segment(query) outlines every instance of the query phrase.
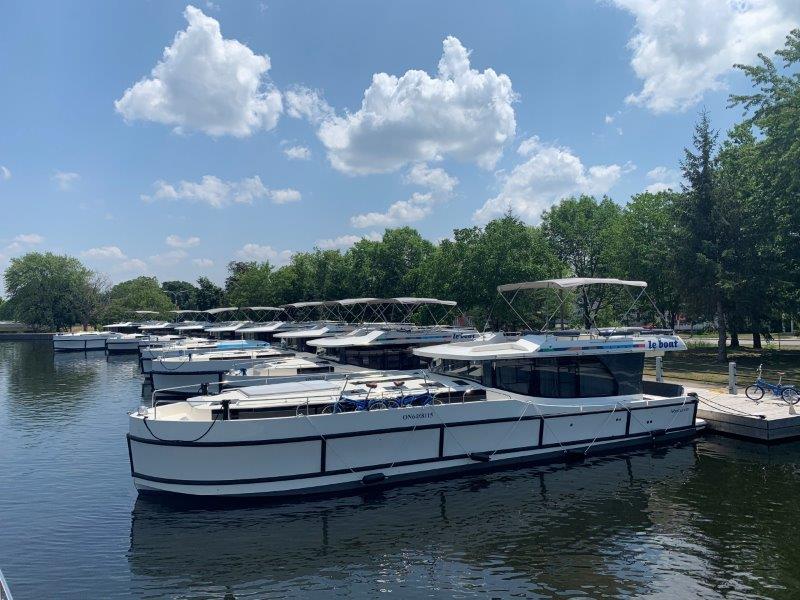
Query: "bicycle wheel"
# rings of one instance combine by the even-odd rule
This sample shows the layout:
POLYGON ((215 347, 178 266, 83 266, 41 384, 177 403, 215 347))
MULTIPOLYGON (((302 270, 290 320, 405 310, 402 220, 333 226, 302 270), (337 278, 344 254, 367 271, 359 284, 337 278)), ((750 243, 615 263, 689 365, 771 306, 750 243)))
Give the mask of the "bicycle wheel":
POLYGON ((764 395, 764 389, 758 386, 754 385, 749 385, 745 390, 746 396, 752 400, 757 401, 761 399, 764 395))
POLYGON ((368 410, 385 410, 389 407, 382 401, 377 401, 369 404, 368 410))
POLYGON ((329 404, 322 409, 321 414, 333 414, 336 410, 336 408, 334 404, 329 404))
POLYGON ((784 401, 791 405, 797 404, 800 399, 800 392, 796 388, 791 387, 783 389, 781 396, 784 401))

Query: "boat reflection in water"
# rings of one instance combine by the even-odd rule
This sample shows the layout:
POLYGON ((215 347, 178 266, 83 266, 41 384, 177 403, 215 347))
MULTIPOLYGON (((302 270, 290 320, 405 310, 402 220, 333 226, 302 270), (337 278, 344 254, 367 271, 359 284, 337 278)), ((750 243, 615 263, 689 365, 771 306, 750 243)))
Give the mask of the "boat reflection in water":
POLYGON ((680 487, 696 463, 694 442, 677 446, 593 459, 580 464, 518 469, 385 490, 374 495, 330 498, 294 503, 263 505, 234 499, 218 500, 216 507, 167 503, 140 496, 133 509, 129 558, 135 592, 146 595, 148 588, 167 595, 169 590, 231 597, 255 593, 280 596, 298 590, 325 590, 345 585, 355 596, 371 597, 383 589, 404 593, 496 593, 550 596, 556 590, 581 590, 590 597, 637 594, 649 589, 666 549, 652 546, 636 534, 664 526, 683 538, 694 536, 685 506, 675 506, 653 490, 680 487))

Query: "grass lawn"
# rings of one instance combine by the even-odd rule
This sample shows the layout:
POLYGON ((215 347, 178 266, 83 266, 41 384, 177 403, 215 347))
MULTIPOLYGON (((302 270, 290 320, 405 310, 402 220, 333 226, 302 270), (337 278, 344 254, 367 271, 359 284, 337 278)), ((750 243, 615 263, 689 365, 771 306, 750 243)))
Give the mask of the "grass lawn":
MULTIPOLYGON (((737 363, 737 384, 744 387, 755 381, 757 365, 763 364, 763 376, 767 381, 778 383, 778 371, 784 371, 783 382, 800 384, 800 349, 782 350, 774 348, 759 350, 744 348, 728 351, 729 360, 737 363)), ((728 376, 728 365, 716 362, 716 347, 694 348, 681 352, 667 352, 663 359, 664 378, 714 384, 726 384, 728 376)), ((646 358, 645 363, 645 374, 651 378, 655 376, 655 358, 646 358)))

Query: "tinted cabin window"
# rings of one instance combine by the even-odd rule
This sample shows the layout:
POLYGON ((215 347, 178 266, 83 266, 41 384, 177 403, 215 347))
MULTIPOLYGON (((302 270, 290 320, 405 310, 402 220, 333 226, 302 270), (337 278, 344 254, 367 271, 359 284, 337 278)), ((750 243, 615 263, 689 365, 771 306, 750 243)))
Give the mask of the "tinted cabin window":
POLYGON ((595 397, 612 396, 618 394, 618 386, 614 376, 605 364, 600 361, 598 357, 581 357, 579 365, 579 373, 580 397, 595 397))
MULTIPOLYGON (((546 398, 570 398, 603 397, 641 393, 641 381, 643 365, 643 354, 570 357, 560 357, 520 360, 499 361, 495 363, 492 386, 515 393, 546 398)), ((488 377, 483 382, 489 384, 488 377)))
POLYGON ((636 354, 614 355, 607 355, 599 357, 602 362, 609 370, 613 374, 618 386, 617 394, 621 395, 642 394, 642 377, 644 362, 644 353, 634 353, 636 354))

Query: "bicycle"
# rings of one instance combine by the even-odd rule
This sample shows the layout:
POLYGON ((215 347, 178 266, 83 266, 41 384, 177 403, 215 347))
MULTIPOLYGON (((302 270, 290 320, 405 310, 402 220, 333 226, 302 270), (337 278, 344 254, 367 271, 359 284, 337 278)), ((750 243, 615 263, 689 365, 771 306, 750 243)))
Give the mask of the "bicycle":
POLYGON ((773 395, 781 397, 787 404, 794 405, 800 401, 800 392, 792 385, 786 385, 782 384, 782 378, 785 372, 778 372, 779 380, 778 384, 772 384, 764 380, 762 376, 762 365, 759 365, 757 372, 757 378, 754 384, 750 385, 745 389, 745 393, 748 398, 757 402, 763 398, 766 390, 772 391, 773 395))
MULTIPOLYGON (((363 399, 351 396, 342 395, 334 402, 323 408, 321 414, 336 414, 344 412, 379 410, 384 410, 389 408, 388 404, 381 399, 374 399, 370 400, 369 395, 371 391, 377 388, 377 384, 369 382, 365 384, 367 388, 366 395, 363 399)), ((350 393, 358 393, 360 390, 354 390, 350 393)))

